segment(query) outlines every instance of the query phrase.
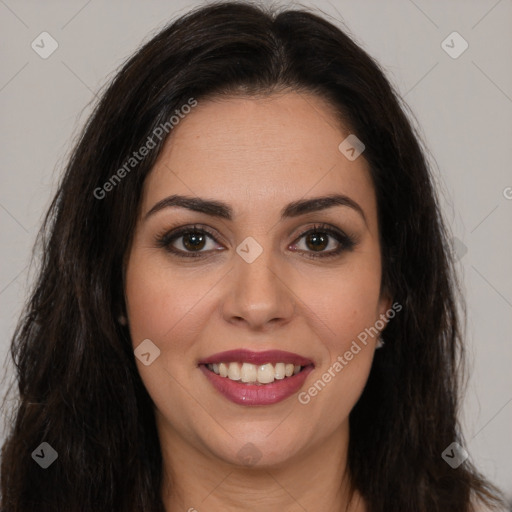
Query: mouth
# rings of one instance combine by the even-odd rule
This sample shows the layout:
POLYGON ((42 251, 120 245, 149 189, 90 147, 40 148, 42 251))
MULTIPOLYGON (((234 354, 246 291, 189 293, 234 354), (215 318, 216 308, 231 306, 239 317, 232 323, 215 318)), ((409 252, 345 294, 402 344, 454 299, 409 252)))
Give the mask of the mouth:
POLYGON ((224 363, 216 363, 205 365, 208 370, 223 378, 227 378, 233 381, 238 381, 245 384, 252 385, 266 385, 275 381, 286 379, 298 374, 306 368, 306 366, 294 365, 291 363, 280 362, 275 364, 269 363, 258 365, 246 362, 234 362, 224 363))
POLYGON ((235 403, 243 405, 269 405, 285 399, 298 391, 303 384, 307 376, 315 367, 311 360, 290 352, 276 351, 254 352, 240 349, 216 354, 201 361, 197 364, 212 385, 225 397, 235 403))

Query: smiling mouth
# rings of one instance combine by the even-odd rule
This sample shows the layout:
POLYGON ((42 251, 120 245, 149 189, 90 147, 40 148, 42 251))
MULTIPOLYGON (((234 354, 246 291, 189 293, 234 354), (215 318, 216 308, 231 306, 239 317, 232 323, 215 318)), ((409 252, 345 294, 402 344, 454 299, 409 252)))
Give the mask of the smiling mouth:
POLYGON ((267 363, 259 365, 246 362, 223 362, 219 363, 212 363, 204 365, 208 370, 223 378, 245 384, 263 386, 281 380, 286 380, 302 372, 308 366, 295 365, 291 363, 277 362, 279 363, 267 363))
POLYGON ((213 387, 227 399, 239 405, 254 406, 263 406, 272 405, 282 401, 296 393, 303 385, 308 376, 315 368, 314 361, 298 354, 287 351, 277 350, 256 351, 247 349, 234 349, 211 355, 197 362, 199 368, 213 387))

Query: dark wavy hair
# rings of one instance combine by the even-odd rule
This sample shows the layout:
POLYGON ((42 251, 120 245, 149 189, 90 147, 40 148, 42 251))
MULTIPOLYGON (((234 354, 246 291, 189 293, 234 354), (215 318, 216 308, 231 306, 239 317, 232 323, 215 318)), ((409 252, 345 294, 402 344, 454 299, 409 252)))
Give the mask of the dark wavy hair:
POLYGON ((130 246, 144 182, 169 136, 157 141, 155 148, 100 200, 97 192, 150 136, 189 100, 217 96, 264 95, 287 90, 312 93, 326 99, 343 124, 363 142, 377 198, 383 267, 382 284, 404 309, 384 329, 385 348, 376 352, 367 385, 350 415, 348 466, 352 487, 362 493, 370 512, 470 512, 477 497, 490 506, 501 504, 501 492, 483 478, 469 460, 453 470, 440 455, 454 441, 464 444, 457 417, 465 357, 458 309, 460 292, 452 263, 448 232, 441 216, 423 142, 406 114, 408 110, 374 60, 344 32, 320 16, 303 9, 283 11, 244 3, 222 2, 195 9, 164 28, 127 61, 102 94, 75 147, 40 232, 36 246, 41 250, 37 279, 14 334, 11 349, 19 392, 1 455, 1 511, 6 512, 164 511, 161 495, 162 459, 151 400, 137 371, 129 331, 116 320, 124 306, 123 265, 130 246), (45 440, 58 452, 58 461, 43 471, 30 454, 45 440))

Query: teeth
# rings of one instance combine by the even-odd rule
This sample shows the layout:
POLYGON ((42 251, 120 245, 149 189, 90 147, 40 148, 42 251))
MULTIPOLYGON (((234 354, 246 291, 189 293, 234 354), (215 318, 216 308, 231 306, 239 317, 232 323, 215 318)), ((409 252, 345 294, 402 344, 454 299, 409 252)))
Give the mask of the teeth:
POLYGON ((257 379, 257 367, 253 364, 247 363, 243 363, 241 369, 241 378, 242 382, 248 383, 249 382, 255 382, 257 379))
POLYGON ((285 378, 285 364, 283 363, 276 363, 275 367, 274 378, 280 380, 285 378))
POLYGON ((228 363, 216 363, 207 365, 208 369, 221 376, 236 381, 240 381, 245 383, 258 384, 266 384, 298 374, 303 367, 289 363, 278 362, 274 365, 270 363, 266 363, 262 365, 257 365, 245 362, 242 363, 234 362, 228 363))
POLYGON ((228 373, 227 377, 232 380, 236 381, 241 379, 240 367, 239 367, 238 363, 232 361, 229 365, 228 369, 228 373))
POLYGON ((220 363, 218 367, 219 369, 219 375, 222 377, 227 377, 228 375, 228 366, 224 363, 220 363))
POLYGON ((275 372, 274 368, 272 364, 269 363, 259 366, 257 370, 257 382, 264 384, 273 382, 275 377, 275 372))

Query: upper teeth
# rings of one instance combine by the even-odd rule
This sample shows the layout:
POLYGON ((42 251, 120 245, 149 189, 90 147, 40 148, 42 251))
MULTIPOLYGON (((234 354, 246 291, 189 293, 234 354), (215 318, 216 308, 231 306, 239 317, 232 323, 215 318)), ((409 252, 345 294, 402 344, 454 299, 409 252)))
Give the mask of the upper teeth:
POLYGON ((208 368, 222 377, 226 377, 232 380, 239 381, 246 383, 254 383, 265 384, 273 382, 275 379, 279 380, 296 374, 302 369, 300 365, 294 365, 290 363, 276 363, 275 365, 268 363, 261 365, 256 365, 245 362, 241 363, 235 362, 207 364, 208 368))

